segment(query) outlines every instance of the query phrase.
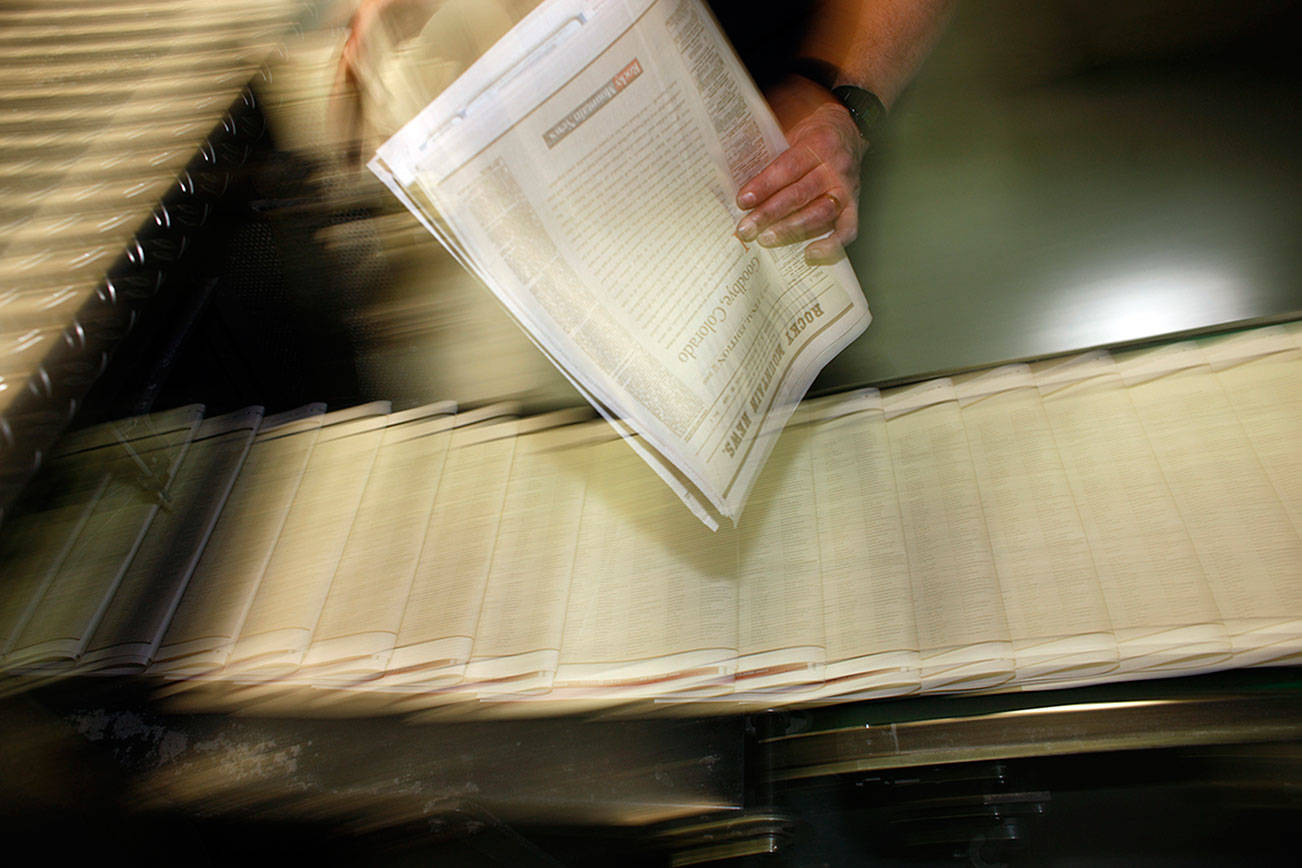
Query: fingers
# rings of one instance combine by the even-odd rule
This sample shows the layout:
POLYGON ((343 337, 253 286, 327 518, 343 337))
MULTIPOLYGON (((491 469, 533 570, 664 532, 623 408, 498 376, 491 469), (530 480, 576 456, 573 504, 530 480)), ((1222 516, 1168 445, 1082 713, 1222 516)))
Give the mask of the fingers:
POLYGON ((762 246, 770 247, 786 245, 821 235, 834 229, 838 220, 850 205, 842 201, 836 193, 827 193, 817 196, 802 207, 766 228, 758 234, 757 239, 762 246))
POLYGON ((827 188, 826 174, 815 170, 793 180, 765 199, 738 224, 737 235, 743 241, 748 242, 754 239, 769 227, 814 202, 827 188))
POLYGON ((838 260, 844 255, 843 247, 853 241, 857 235, 857 209, 848 209, 838 217, 832 235, 812 242, 805 247, 805 259, 812 264, 829 264, 838 260))
POLYGON ((792 147, 785 151, 754 178, 740 189, 737 199, 738 207, 745 209, 753 208, 805 176, 819 166, 821 161, 810 149, 801 147, 792 147))
POLYGON ((345 43, 335 74, 328 106, 328 116, 339 136, 345 162, 354 168, 361 166, 361 138, 362 116, 359 88, 354 64, 355 60, 355 47, 345 43))
POLYGON ((807 248, 806 255, 813 262, 840 257, 840 245, 853 239, 857 231, 857 198, 859 166, 866 146, 843 107, 838 106, 812 114, 787 132, 792 146, 743 187, 738 196, 738 206, 750 210, 737 225, 736 235, 744 242, 756 241, 765 247, 780 246, 829 235, 807 248))
POLYGON ((842 247, 857 238, 858 220, 858 204, 854 196, 840 189, 819 193, 815 192, 825 184, 812 173, 772 198, 774 212, 786 212, 785 216, 765 225, 769 202, 743 219, 736 233, 743 242, 755 240, 764 247, 782 246, 813 238, 818 239, 806 247, 805 256, 809 262, 819 264, 834 262, 843 255, 842 247), (803 203, 791 211, 784 206, 795 202, 803 203))
POLYGON ((841 258, 844 246, 856 239, 858 225, 857 202, 841 191, 833 191, 818 195, 790 214, 759 231, 744 220, 737 234, 744 241, 756 240, 764 247, 782 246, 813 238, 817 239, 805 248, 806 260, 814 264, 828 264, 841 258), (844 195, 849 201, 842 201, 844 195))
MULTIPOLYGON (((851 237, 855 220, 855 194, 846 189, 845 183, 826 162, 818 161, 808 173, 790 182, 763 201, 738 223, 736 234, 745 243, 756 239, 762 246, 780 246, 820 235, 834 229, 837 222, 846 211, 850 210, 851 237)), ((759 180, 770 171, 765 170, 755 181, 759 180)), ((787 154, 800 150, 792 147, 787 154)), ((770 168, 779 166, 780 158, 770 168)))

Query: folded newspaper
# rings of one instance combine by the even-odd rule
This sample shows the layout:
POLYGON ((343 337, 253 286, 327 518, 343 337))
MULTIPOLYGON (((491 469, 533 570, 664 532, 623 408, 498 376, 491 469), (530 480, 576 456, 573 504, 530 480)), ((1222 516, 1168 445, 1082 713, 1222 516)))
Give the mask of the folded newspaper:
POLYGON ((849 263, 809 266, 800 245, 769 249, 741 242, 733 232, 742 214, 735 201, 739 188, 787 147, 781 128, 701 0, 545 0, 378 150, 369 167, 464 266, 483 281, 547 356, 706 524, 716 529, 721 516, 736 522, 779 432, 821 368, 866 328, 871 315, 849 263))

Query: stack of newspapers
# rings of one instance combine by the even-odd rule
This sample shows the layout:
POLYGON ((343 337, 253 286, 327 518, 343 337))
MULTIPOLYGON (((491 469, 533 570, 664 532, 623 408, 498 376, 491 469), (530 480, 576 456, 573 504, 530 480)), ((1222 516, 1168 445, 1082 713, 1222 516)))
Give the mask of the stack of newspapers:
POLYGON ((23 513, 5 524, 0 541, 0 687, 73 674, 144 673, 188 708, 305 713, 531 714, 584 709, 736 709, 915 693, 1043 688, 1302 661, 1302 323, 1145 349, 1019 364, 882 391, 865 390, 803 402, 778 441, 740 526, 708 530, 587 407, 521 418, 506 406, 465 409, 446 402, 396 411, 383 402, 333 410, 317 404, 266 417, 256 408, 209 418, 190 406, 77 432, 52 455, 23 513))
POLYGON ((780 128, 708 11, 696 0, 548 0, 531 13, 379 150, 370 167, 462 264, 484 282, 540 348, 708 526, 738 517, 777 436, 820 368, 866 328, 870 315, 855 276, 845 259, 832 266, 809 266, 799 245, 769 249, 741 242, 733 232, 742 214, 735 201, 739 188, 787 147, 780 128))

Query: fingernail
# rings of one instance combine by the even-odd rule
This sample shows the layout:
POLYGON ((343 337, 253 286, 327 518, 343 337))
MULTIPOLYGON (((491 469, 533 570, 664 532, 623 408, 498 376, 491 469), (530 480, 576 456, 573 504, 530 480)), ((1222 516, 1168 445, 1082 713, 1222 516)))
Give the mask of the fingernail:
POLYGON ((835 261, 839 252, 836 246, 822 242, 810 244, 806 249, 805 254, 805 260, 811 264, 829 264, 835 261))
POLYGON ((763 246, 772 246, 776 245, 778 239, 775 231, 771 230, 766 230, 758 236, 758 242, 763 246))
POLYGON ((752 192, 746 192, 738 196, 737 200, 739 208, 748 209, 754 206, 757 202, 757 196, 752 192))
POLYGON ((755 221, 750 218, 745 218, 738 224, 736 232, 739 239, 744 242, 748 242, 754 240, 757 233, 757 226, 755 221))

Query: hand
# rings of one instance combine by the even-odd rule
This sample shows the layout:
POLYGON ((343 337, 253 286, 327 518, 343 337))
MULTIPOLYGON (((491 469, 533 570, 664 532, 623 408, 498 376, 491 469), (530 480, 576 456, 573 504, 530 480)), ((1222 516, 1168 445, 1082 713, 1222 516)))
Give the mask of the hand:
POLYGON ((384 31, 390 45, 404 41, 418 34, 433 15, 437 3, 433 0, 358 0, 356 8, 348 23, 348 35, 341 54, 339 76, 354 74, 367 63, 368 44, 373 41, 377 32, 384 31))
POLYGON ((417 34, 433 14, 435 0, 360 0, 348 22, 348 34, 341 51, 333 83, 329 113, 342 143, 346 161, 356 167, 361 165, 361 142, 364 132, 364 101, 366 72, 375 64, 371 55, 375 50, 383 51, 417 34))
POLYGON ((750 212, 738 223, 737 236, 743 241, 757 240, 763 247, 780 246, 833 233, 809 244, 805 249, 806 260, 815 263, 830 263, 842 256, 842 246, 855 239, 857 233, 860 166, 869 145, 860 135, 847 109, 824 87, 795 74, 783 80, 766 95, 787 135, 789 148, 739 190, 738 206, 750 212))

